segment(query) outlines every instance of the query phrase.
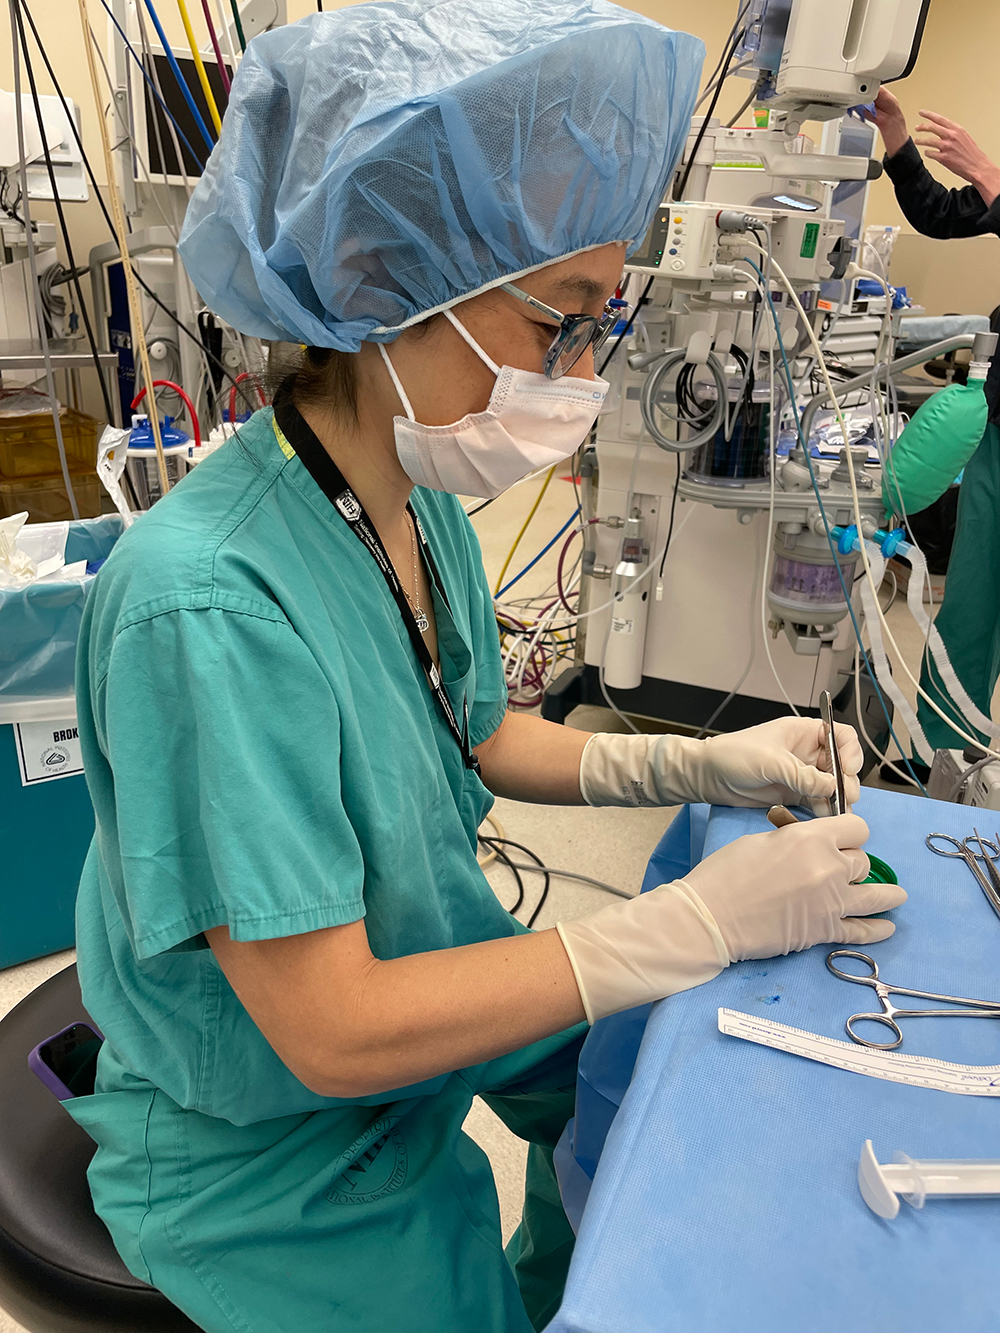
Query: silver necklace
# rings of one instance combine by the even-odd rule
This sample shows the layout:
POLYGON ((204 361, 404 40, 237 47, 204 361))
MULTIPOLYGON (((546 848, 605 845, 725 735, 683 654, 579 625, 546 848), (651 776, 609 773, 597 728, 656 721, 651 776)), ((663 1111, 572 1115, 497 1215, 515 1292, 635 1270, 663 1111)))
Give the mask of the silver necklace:
POLYGON ((417 547, 414 522, 407 509, 406 514, 409 526, 411 544, 413 584, 414 595, 411 597, 410 593, 404 587, 403 591, 406 596, 412 610, 418 630, 423 634, 427 632, 430 626, 429 618, 418 602, 419 594, 417 547))

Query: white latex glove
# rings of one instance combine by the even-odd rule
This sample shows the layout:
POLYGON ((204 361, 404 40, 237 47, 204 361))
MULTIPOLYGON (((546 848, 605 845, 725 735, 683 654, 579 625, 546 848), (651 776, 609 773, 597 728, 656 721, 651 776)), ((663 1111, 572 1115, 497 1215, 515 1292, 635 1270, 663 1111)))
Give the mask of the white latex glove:
POLYGON ((893 922, 863 918, 901 905, 908 895, 896 885, 853 884, 867 876, 870 862, 859 846, 868 839, 868 827, 859 816, 847 815, 801 823, 739 839, 704 859, 683 879, 601 909, 585 918, 556 926, 572 965, 589 1022, 712 980, 730 961, 787 954, 824 942, 867 945, 889 937, 895 929, 893 922))
MULTIPOLYGON (((599 732, 589 739, 580 760, 580 790, 589 805, 663 805, 697 802, 734 806, 768 806, 833 796, 835 784, 823 742, 823 725, 818 719, 788 717, 771 721, 755 727, 702 740, 672 735, 624 735, 599 732)), ((835 723, 835 732, 845 777, 845 791, 848 805, 859 800, 863 752, 853 727, 835 723)))

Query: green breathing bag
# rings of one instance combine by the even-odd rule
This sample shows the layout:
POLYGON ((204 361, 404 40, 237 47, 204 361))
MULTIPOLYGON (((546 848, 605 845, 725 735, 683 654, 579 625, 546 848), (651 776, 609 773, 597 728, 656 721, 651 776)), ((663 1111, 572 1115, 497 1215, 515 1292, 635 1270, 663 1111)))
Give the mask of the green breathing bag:
POLYGON ((943 494, 961 472, 979 445, 987 426, 988 412, 983 379, 972 379, 965 385, 951 385, 937 392, 920 407, 903 430, 883 471, 882 498, 887 512, 901 516, 917 513, 929 506, 943 494))

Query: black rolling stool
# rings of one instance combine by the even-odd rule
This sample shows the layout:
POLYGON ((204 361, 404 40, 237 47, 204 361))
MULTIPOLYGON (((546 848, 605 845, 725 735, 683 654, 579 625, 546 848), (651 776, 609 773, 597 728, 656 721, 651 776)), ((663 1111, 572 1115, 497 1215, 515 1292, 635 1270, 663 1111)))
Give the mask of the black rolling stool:
POLYGON ((125 1268, 93 1206, 85 1173, 96 1146, 28 1067, 28 1054, 37 1044, 86 1016, 74 965, 48 979, 0 1022, 0 1304, 32 1333, 197 1333, 197 1327, 158 1291, 133 1277, 125 1268))

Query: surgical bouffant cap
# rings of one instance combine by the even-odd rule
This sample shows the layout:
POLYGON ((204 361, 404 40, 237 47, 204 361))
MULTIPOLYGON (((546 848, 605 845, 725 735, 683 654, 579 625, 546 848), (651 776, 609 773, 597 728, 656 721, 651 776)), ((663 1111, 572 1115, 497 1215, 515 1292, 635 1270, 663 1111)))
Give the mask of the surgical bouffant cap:
POLYGON ((703 43, 602 0, 371 0, 263 33, 251 42, 235 78, 221 136, 189 205, 179 248, 187 270, 206 303, 243 333, 356 352, 364 340, 390 341, 403 327, 469 296, 582 250, 615 241, 639 245, 661 200, 688 129, 704 52, 703 43))

